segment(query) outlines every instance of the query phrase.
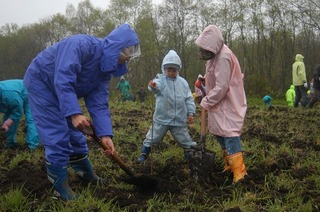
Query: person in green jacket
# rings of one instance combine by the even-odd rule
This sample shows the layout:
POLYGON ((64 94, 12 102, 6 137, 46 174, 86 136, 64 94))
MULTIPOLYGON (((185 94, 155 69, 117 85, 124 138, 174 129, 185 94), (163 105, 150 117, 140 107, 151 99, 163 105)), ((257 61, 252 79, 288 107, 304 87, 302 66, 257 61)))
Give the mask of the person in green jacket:
POLYGON ((295 87, 295 91, 296 95, 295 98, 294 107, 298 107, 300 101, 303 107, 306 107, 307 103, 307 94, 308 86, 307 82, 306 75, 305 65, 303 61, 304 57, 300 54, 297 54, 295 57, 295 61, 293 65, 292 66, 292 74, 293 84, 295 87))
POLYGON ((291 85, 289 89, 287 90, 286 95, 286 100, 289 107, 294 107, 295 95, 295 89, 294 85, 291 85))
POLYGON ((131 94, 130 96, 131 91, 131 87, 128 81, 127 82, 123 76, 121 76, 120 81, 118 83, 116 88, 120 91, 121 96, 121 100, 124 101, 132 100, 131 99, 131 94))

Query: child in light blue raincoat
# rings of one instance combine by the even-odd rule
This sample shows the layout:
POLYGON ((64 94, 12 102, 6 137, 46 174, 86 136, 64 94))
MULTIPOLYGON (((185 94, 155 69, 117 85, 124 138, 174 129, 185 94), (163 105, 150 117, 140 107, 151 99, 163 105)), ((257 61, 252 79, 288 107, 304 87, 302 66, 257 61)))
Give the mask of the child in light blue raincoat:
MULTIPOLYGON (((142 152, 138 159, 139 162, 144 162, 147 158, 151 150, 151 146, 156 145, 161 141, 168 131, 170 131, 175 140, 179 143, 180 146, 186 149, 197 144, 191 137, 188 130, 187 122, 192 123, 196 108, 192 94, 188 84, 186 80, 178 75, 181 68, 181 62, 180 58, 176 52, 172 50, 170 50, 163 60, 162 69, 163 74, 159 74, 155 79, 149 82, 148 88, 154 95, 156 99, 156 105, 153 120, 153 124, 147 134, 142 147, 142 152)), ((188 151, 184 151, 187 158, 188 151)))
POLYGON ((0 112, 4 113, 3 118, 3 124, 1 128, 5 131, 6 141, 5 146, 9 148, 14 148, 18 146, 16 138, 17 131, 19 126, 20 120, 24 113, 25 117, 27 128, 26 142, 30 150, 35 150, 39 145, 39 139, 37 131, 32 117, 28 99, 28 94, 26 89, 23 84, 23 80, 17 79, 12 80, 8 80, 0 81, 0 112))

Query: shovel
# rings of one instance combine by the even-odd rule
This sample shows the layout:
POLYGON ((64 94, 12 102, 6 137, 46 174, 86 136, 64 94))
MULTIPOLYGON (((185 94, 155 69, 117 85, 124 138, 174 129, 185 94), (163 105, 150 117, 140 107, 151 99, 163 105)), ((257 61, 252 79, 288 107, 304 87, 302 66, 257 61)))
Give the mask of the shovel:
POLYGON ((199 143, 196 147, 191 147, 192 149, 192 156, 196 158, 198 158, 202 160, 208 160, 208 158, 211 162, 214 158, 215 154, 212 152, 208 152, 206 149, 206 131, 207 115, 206 110, 202 108, 201 115, 201 139, 199 143))
MULTIPOLYGON (((129 180, 125 180, 125 182, 135 185, 143 189, 149 189, 154 187, 157 185, 157 181, 148 177, 142 175, 138 176, 128 167, 118 155, 115 151, 114 154, 110 155, 115 162, 119 165, 121 169, 127 173, 130 177, 130 179, 129 180)), ((84 134, 89 136, 93 138, 100 146, 103 150, 109 150, 109 147, 105 145, 102 143, 100 138, 98 137, 92 124, 90 124, 90 128, 83 129, 81 130, 84 134)))
MULTIPOLYGON (((198 158, 202 160, 207 160, 210 162, 212 162, 215 155, 212 151, 211 153, 206 152, 205 144, 206 142, 206 131, 207 115, 206 110, 203 108, 202 107, 201 114, 201 138, 200 145, 198 145, 192 153, 194 153, 191 155, 195 158, 198 158)), ((202 93, 202 97, 203 99, 206 95, 206 92, 205 87, 201 85, 200 88, 200 89, 202 93)), ((204 83, 203 81, 201 84, 204 83)))
POLYGON ((205 144, 206 146, 206 124, 207 120, 206 116, 207 116, 206 110, 202 108, 201 115, 201 139, 199 144, 195 147, 191 147, 190 152, 189 167, 194 178, 194 179, 198 180, 200 174, 203 178, 203 176, 210 172, 211 168, 212 169, 215 156, 215 153, 207 150, 206 149, 205 144))

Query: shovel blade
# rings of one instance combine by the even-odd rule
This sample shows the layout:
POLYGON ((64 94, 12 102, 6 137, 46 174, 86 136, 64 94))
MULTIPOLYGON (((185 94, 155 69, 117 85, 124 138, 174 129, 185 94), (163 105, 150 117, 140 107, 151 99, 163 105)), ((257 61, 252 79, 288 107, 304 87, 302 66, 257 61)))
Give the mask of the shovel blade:
POLYGON ((129 178, 123 179, 123 181, 129 184, 134 185, 141 189, 142 190, 154 190, 156 187, 158 183, 157 180, 150 177, 141 175, 142 176, 134 176, 129 178))
POLYGON ((194 149, 190 150, 189 167, 191 174, 191 175, 197 182, 201 179, 205 179, 213 172, 215 157, 216 156, 214 152, 204 151, 206 152, 204 152, 200 150, 199 150, 194 149))

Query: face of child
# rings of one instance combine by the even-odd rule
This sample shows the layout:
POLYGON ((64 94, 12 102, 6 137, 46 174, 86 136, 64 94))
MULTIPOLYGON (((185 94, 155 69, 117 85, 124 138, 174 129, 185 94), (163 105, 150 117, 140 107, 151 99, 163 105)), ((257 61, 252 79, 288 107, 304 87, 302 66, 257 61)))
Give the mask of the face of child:
POLYGON ((179 69, 169 68, 164 69, 166 70, 166 76, 172 78, 178 77, 177 76, 179 71, 177 70, 179 69))

